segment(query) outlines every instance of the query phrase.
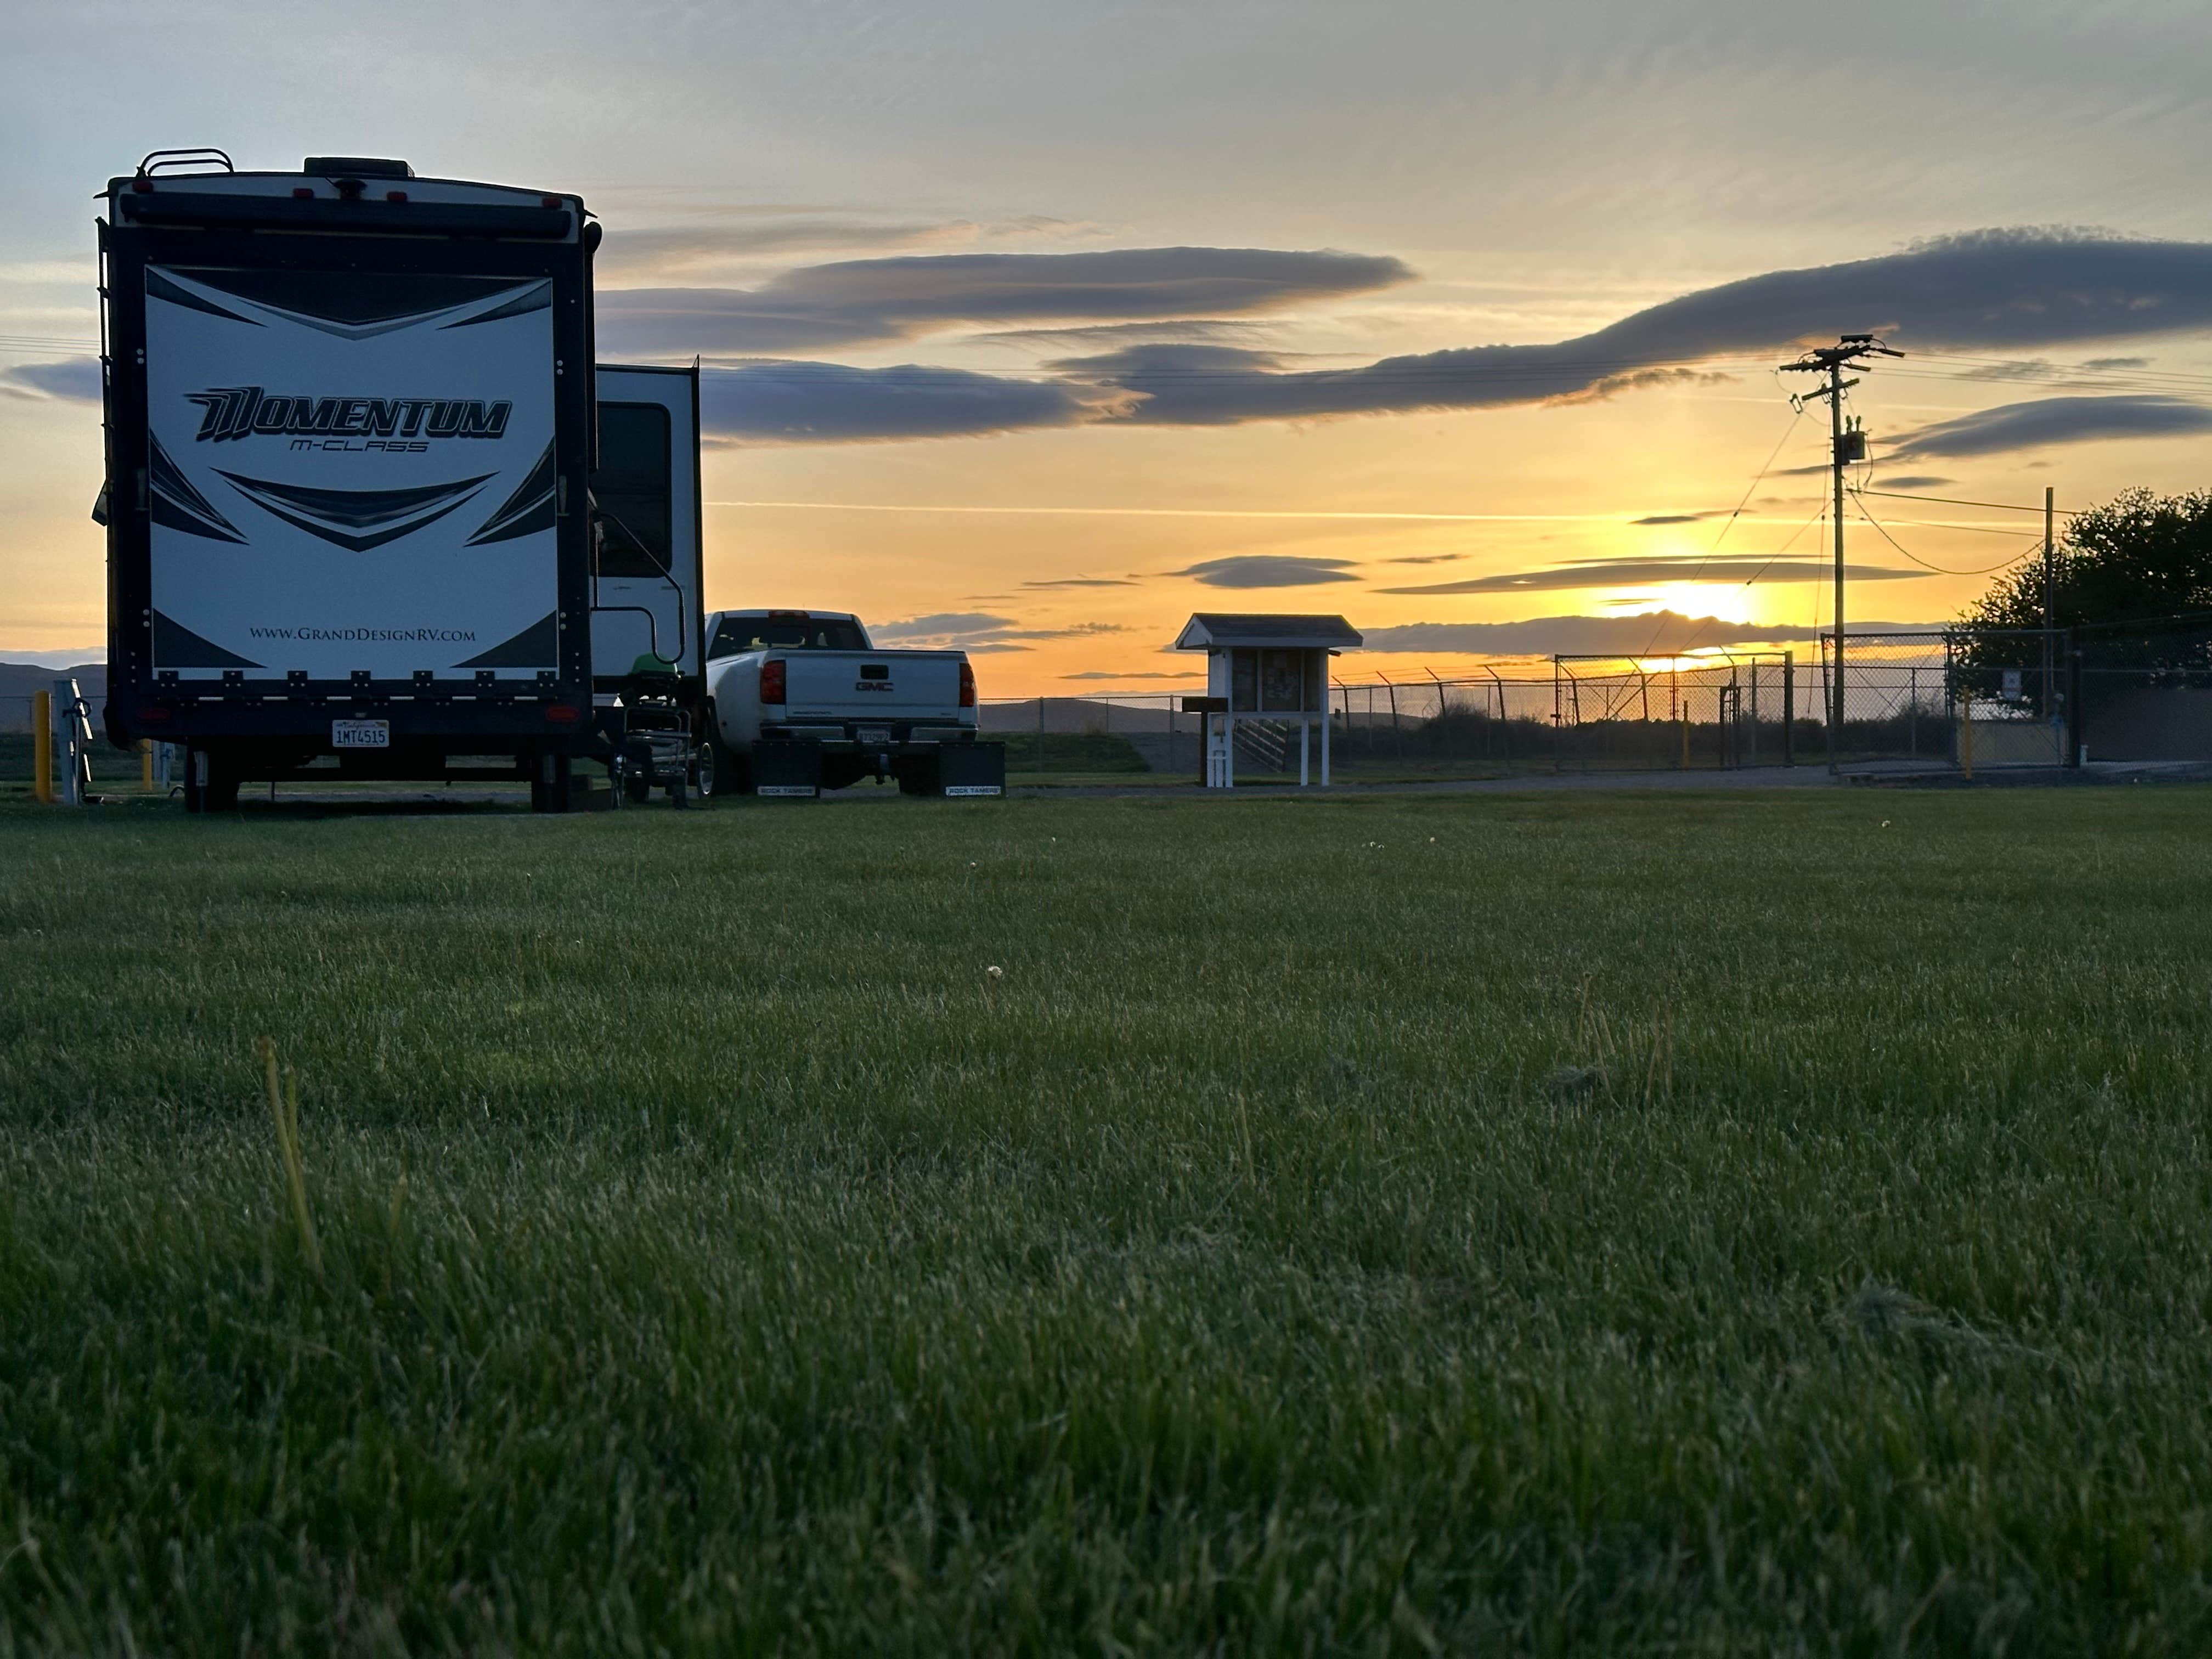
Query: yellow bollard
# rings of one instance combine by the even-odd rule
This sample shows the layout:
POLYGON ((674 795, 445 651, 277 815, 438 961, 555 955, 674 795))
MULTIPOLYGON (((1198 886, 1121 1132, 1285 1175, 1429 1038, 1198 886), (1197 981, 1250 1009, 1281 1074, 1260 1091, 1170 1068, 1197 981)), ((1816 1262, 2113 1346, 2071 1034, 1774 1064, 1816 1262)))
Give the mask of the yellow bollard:
POLYGON ((52 804, 55 800, 52 763, 52 701, 50 690, 39 690, 32 694, 32 719, 33 729, 34 797, 40 803, 52 804))
POLYGON ((140 739, 140 747, 142 763, 142 789, 149 793, 155 787, 155 769, 154 745, 151 739, 140 739))

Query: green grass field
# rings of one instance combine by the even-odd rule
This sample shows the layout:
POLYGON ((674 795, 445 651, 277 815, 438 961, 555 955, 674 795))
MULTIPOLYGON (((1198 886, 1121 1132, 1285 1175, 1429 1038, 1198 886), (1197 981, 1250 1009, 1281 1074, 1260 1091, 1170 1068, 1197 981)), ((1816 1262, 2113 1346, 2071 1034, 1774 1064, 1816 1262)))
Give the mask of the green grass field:
POLYGON ((170 806, 0 811, 0 1655, 100 1652, 2195 1654, 2212 1649, 2212 1231, 2208 1231, 2212 793, 2179 789, 835 803, 543 819, 516 811, 186 817, 170 806), (254 1046, 265 1035, 296 1071, 311 1254, 287 1189, 254 1046))

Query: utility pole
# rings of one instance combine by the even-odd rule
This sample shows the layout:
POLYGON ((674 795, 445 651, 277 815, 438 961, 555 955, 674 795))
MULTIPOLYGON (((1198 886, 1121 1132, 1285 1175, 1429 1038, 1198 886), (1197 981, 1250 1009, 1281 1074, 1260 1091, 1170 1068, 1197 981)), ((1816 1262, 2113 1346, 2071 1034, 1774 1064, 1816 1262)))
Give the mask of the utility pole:
POLYGON ((1873 366, 1866 360, 1873 356, 1901 357, 1905 355, 1881 343, 1871 334, 1845 334, 1835 347, 1811 348, 1796 362, 1781 366, 1783 372, 1808 372, 1825 376, 1825 384, 1795 402, 1825 398, 1829 403, 1831 416, 1832 511, 1834 514, 1834 568, 1833 627, 1835 637, 1834 671, 1830 689, 1831 707, 1828 711, 1832 757, 1840 744, 1844 710, 1845 557, 1844 521, 1844 469, 1849 462, 1866 459, 1866 434, 1855 420, 1847 430, 1842 411, 1844 391, 1859 380, 1844 378, 1846 371, 1865 372, 1873 366))
POLYGON ((2053 629, 2055 626, 2055 487, 2046 485, 2044 508, 2045 531, 2043 568, 2043 623, 2045 633, 2042 643, 2043 672, 2042 714, 2046 721, 2052 718, 2057 706, 2053 682, 2056 664, 2053 629))

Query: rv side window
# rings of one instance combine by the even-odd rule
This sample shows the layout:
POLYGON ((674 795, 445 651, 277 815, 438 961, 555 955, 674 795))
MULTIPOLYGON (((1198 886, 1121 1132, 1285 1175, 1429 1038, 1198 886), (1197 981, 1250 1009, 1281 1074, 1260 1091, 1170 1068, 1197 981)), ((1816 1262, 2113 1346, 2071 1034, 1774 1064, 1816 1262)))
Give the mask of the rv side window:
POLYGON ((657 404, 603 403, 599 405, 599 464, 592 478, 592 494, 603 519, 598 573, 604 577, 655 577, 669 572, 672 557, 672 474, 671 422, 668 410, 657 404))

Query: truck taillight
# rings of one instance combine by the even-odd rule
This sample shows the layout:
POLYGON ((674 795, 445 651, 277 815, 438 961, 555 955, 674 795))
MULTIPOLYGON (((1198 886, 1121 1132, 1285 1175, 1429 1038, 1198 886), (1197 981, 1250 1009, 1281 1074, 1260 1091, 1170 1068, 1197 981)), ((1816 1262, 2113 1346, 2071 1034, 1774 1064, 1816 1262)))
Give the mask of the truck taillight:
POLYGON ((760 671, 759 699, 763 704, 783 704, 786 701, 786 665, 783 659, 772 658, 763 661, 760 671))
POLYGON ((972 666, 964 660, 959 665, 958 686, 958 706, 964 708, 975 707, 977 701, 976 684, 972 666))

